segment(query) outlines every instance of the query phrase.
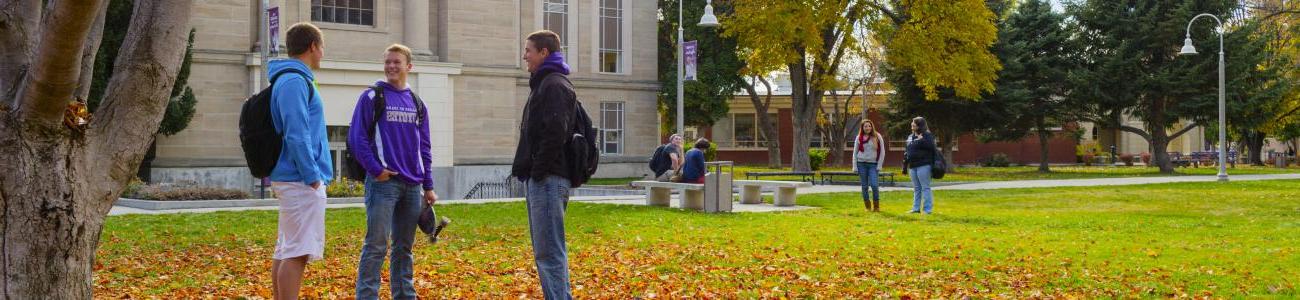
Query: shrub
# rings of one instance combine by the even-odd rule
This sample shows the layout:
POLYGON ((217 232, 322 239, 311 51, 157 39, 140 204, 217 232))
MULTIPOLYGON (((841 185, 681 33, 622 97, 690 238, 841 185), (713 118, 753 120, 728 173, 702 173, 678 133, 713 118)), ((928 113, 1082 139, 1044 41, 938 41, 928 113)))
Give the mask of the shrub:
POLYGON ((332 197, 363 197, 365 192, 364 183, 346 178, 338 178, 327 187, 327 196, 332 197))
POLYGON ((1082 155, 1084 165, 1087 166, 1091 166, 1094 162, 1095 155, 1091 153, 1086 153, 1082 155))
POLYGON ((1119 159, 1127 166, 1133 166, 1134 160, 1134 155, 1130 154, 1121 154, 1120 156, 1119 154, 1119 159))
POLYGON ((717 153, 717 149, 718 147, 716 143, 710 142, 710 146, 709 148, 704 150, 704 154, 706 162, 707 161, 716 161, 717 153))
POLYGON ((1151 154, 1147 152, 1144 152, 1140 154, 1141 159, 1144 164, 1150 165, 1151 163, 1151 154))
POLYGON ((119 195, 119 197, 130 198, 134 195, 141 189, 147 185, 144 182, 138 178, 133 178, 122 191, 119 195))
POLYGON ((815 171, 820 170, 823 165, 824 164, 829 153, 829 151, 825 149, 809 149, 809 156, 810 168, 815 171))
POLYGON ((986 158, 981 161, 981 165, 984 167, 1009 167, 1010 165, 1009 157, 1003 153, 995 153, 990 156, 986 158))
POLYGON ((197 186, 188 184, 182 184, 178 185, 152 185, 144 186, 135 191, 130 197, 138 199, 169 201, 202 200, 220 200, 247 199, 252 197, 247 192, 239 190, 222 188, 197 186))

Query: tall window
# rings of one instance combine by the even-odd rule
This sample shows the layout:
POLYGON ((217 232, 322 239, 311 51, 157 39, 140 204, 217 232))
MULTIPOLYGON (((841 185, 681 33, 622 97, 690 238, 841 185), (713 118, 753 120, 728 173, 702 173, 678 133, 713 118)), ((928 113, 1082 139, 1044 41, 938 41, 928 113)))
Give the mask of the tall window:
POLYGON ((600 0, 599 17, 600 38, 599 49, 599 66, 601 72, 612 73, 621 73, 623 70, 623 54, 622 31, 623 11, 622 0, 600 0))
POLYGON ((569 11, 570 7, 569 0, 545 0, 542 5, 543 15, 543 28, 549 30, 558 34, 562 42, 561 51, 573 60, 577 57, 569 55, 569 50, 567 45, 569 41, 570 37, 568 29, 569 21, 569 11))
POLYGON ((602 150, 604 154, 621 154, 623 151, 624 115, 624 102, 601 102, 601 130, 602 150))
MULTIPOLYGON (((714 142, 718 143, 720 147, 751 148, 767 147, 767 141, 762 134, 759 121, 755 113, 737 113, 731 114, 729 120, 723 120, 714 124, 713 130, 714 142)), ((768 114, 773 120, 777 119, 777 114, 768 114)))
POLYGON ((312 0, 311 11, 311 19, 315 22, 320 22, 374 26, 375 0, 312 0))

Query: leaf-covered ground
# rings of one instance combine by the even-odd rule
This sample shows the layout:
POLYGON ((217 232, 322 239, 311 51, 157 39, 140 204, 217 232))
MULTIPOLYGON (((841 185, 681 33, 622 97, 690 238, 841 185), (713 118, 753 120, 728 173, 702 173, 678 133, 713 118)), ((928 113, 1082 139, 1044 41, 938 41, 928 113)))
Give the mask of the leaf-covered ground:
MULTIPOLYGON (((798 201, 820 209, 786 213, 741 213, 716 215, 660 208, 571 203, 567 223, 574 294, 579 298, 930 298, 1131 297, 1230 297, 1244 295, 1300 296, 1300 194, 1300 181, 1255 182, 1169 184, 1137 186, 937 192, 936 215, 926 216, 902 213, 910 209, 910 193, 884 193, 883 213, 864 213, 858 194, 804 195, 798 201)), ((272 210, 199 214, 110 216, 95 261, 96 298, 270 298, 269 266, 274 240, 276 216, 272 210)), ((455 219, 446 236, 436 247, 419 240, 416 245, 416 284, 423 298, 541 298, 532 263, 523 203, 439 206, 439 213, 455 219)), ((332 209, 327 213, 327 258, 308 267, 304 295, 310 298, 350 298, 364 229, 364 212, 360 209, 332 209)))

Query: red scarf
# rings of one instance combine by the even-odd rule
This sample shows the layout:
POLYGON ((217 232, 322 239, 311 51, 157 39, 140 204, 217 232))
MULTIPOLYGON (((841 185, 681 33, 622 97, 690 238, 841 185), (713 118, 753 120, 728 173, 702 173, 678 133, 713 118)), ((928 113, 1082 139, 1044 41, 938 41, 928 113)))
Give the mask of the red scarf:
MULTIPOLYGON (((868 135, 859 134, 857 137, 858 141, 858 147, 856 151, 861 152, 865 151, 865 145, 870 139, 876 135, 872 133, 868 135)), ((883 142, 877 140, 877 155, 883 152, 883 142)))

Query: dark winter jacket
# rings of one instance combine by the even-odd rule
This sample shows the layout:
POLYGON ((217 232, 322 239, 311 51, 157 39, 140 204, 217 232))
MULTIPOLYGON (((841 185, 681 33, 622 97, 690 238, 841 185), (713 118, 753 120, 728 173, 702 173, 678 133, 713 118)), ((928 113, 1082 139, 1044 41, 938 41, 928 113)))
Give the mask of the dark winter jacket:
POLYGON ((938 151, 934 137, 931 133, 926 132, 919 136, 914 134, 909 136, 906 145, 904 156, 904 165, 909 168, 916 168, 933 164, 938 151))
POLYGON ((570 165, 566 149, 566 144, 573 133, 572 126, 576 111, 577 98, 573 86, 566 76, 569 72, 569 68, 563 61, 563 56, 556 52, 546 58, 545 62, 530 77, 529 83, 531 90, 521 118, 520 134, 511 174, 522 181, 526 181, 530 178, 542 179, 547 175, 555 175, 570 179, 570 165))

